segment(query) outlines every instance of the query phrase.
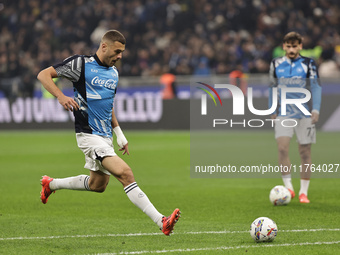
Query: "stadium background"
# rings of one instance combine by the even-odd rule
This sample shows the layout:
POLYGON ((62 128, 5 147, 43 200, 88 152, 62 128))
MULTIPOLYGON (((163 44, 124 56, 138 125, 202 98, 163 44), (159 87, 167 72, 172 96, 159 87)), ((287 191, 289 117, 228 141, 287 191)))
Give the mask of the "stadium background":
MULTIPOLYGON (((325 85, 332 84, 331 88, 324 90, 326 94, 339 94, 338 79, 340 75, 340 13, 338 1, 286 1, 254 0, 223 1, 219 0, 181 1, 172 0, 96 1, 16 0, 0 2, 0 99, 1 108, 0 117, 1 129, 44 128, 72 128, 72 119, 60 110, 56 113, 57 103, 45 99, 50 97, 35 78, 40 70, 60 61, 73 54, 94 54, 103 32, 109 29, 117 29, 127 37, 127 46, 122 60, 118 65, 120 76, 117 118, 122 123, 127 122, 126 129, 189 129, 189 104, 186 100, 189 96, 190 78, 194 76, 211 76, 226 80, 233 71, 238 70, 244 73, 249 86, 267 86, 267 76, 270 60, 274 57, 282 55, 281 42, 284 34, 293 30, 300 32, 304 38, 304 55, 314 58, 318 63, 321 77, 327 79, 325 85), (160 80, 160 76, 167 73, 175 74, 176 99, 163 101, 161 92, 166 85, 160 80)), ((72 95, 72 85, 64 80, 57 80, 57 84, 67 94, 72 95)), ((333 105, 330 109, 324 108, 326 116, 330 116, 335 109, 333 105)))

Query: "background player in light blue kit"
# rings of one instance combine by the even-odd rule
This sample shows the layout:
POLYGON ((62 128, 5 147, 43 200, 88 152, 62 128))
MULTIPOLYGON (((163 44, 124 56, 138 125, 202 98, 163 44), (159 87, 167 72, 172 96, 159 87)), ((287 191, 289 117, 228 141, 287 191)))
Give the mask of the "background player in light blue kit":
MULTIPOLYGON (((308 192, 311 174, 310 170, 311 158, 311 144, 316 142, 315 123, 318 121, 321 102, 321 88, 318 79, 318 74, 317 67, 313 59, 301 56, 300 51, 302 48, 302 38, 300 34, 295 32, 290 32, 283 38, 283 48, 285 52, 285 56, 273 59, 271 63, 269 72, 271 81, 271 85, 269 91, 269 108, 272 104, 272 99, 273 87, 278 87, 278 97, 280 102, 281 88, 286 87, 295 87, 307 89, 311 92, 312 97, 311 102, 302 105, 311 113, 311 116, 305 115, 294 105, 287 105, 287 111, 284 116, 281 112, 280 103, 272 117, 277 118, 281 120, 286 119, 294 119, 297 124, 295 127, 285 127, 278 122, 275 124, 275 137, 277 142, 279 158, 279 164, 285 166, 289 169, 290 164, 289 151, 290 140, 295 132, 299 148, 298 147, 301 160, 301 179, 300 184, 299 199, 301 203, 309 203, 308 192)), ((284 184, 289 190, 293 198, 295 195, 290 172, 282 172, 282 177, 284 184)), ((289 93, 286 98, 297 99, 304 97, 303 93, 289 93)))
POLYGON ((45 69, 38 74, 38 78, 46 89, 57 98, 60 104, 66 109, 74 112, 76 137, 78 145, 85 155, 85 168, 90 169, 90 175, 82 175, 60 179, 43 176, 41 183, 42 187, 41 200, 45 204, 52 193, 59 189, 82 190, 98 192, 105 192, 111 174, 121 182, 129 199, 156 223, 165 235, 170 235, 180 215, 179 209, 175 209, 169 217, 164 217, 152 204, 136 183, 131 168, 115 153, 112 142, 112 132, 117 135, 117 143, 123 153, 129 155, 128 142, 121 129, 114 113, 113 104, 118 82, 118 72, 114 64, 121 59, 125 48, 125 38, 119 31, 111 30, 104 34, 96 54, 91 56, 84 56, 76 55, 68 58, 61 63, 45 69), (73 82, 74 98, 65 96, 52 80, 56 77, 64 77, 73 82))

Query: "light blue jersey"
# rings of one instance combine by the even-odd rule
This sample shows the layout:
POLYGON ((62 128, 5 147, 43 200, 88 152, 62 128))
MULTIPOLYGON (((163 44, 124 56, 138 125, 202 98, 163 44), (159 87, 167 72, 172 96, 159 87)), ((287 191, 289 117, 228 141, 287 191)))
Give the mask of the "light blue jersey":
POLYGON ((103 65, 96 55, 92 56, 85 56, 75 55, 65 60, 61 63, 53 66, 60 77, 64 77, 73 82, 75 100, 79 106, 79 111, 74 111, 75 121, 75 129, 77 133, 81 132, 99 135, 107 137, 112 137, 112 113, 114 98, 116 93, 116 89, 118 81, 118 72, 116 68, 103 65))
MULTIPOLYGON (((278 87, 278 106, 275 113, 279 116, 285 116, 291 118, 295 118, 299 119, 309 117, 305 115, 294 105, 288 104, 286 115, 281 114, 281 105, 280 107, 281 97, 281 88, 288 87, 294 87, 308 89, 311 93, 312 97, 311 102, 302 104, 310 113, 313 110, 320 111, 321 101, 321 87, 319 83, 317 67, 313 59, 300 56, 296 59, 292 60, 284 56, 272 60, 270 67, 270 75, 271 85, 269 89, 269 109, 272 105, 272 99, 273 87, 278 87)), ((305 97, 304 93, 287 93, 287 99, 296 99, 305 97)))

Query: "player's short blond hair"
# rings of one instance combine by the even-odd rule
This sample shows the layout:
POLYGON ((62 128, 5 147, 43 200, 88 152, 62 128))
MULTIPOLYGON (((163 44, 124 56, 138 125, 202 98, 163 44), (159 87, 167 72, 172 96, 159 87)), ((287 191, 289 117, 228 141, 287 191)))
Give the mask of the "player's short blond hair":
POLYGON ((122 33, 116 30, 108 30, 103 36, 101 42, 109 42, 113 43, 113 42, 117 41, 123 44, 124 45, 126 44, 126 40, 122 33))
POLYGON ((286 34, 283 39, 283 43, 289 43, 296 42, 296 41, 300 44, 301 44, 303 39, 301 35, 299 33, 295 32, 290 32, 286 34))

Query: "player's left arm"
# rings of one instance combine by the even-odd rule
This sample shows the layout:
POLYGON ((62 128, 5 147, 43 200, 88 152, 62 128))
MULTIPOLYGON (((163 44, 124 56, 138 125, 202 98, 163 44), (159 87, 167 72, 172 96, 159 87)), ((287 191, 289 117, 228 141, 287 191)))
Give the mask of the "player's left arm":
POLYGON ((117 143, 120 148, 119 151, 123 151, 123 155, 125 154, 129 155, 128 142, 120 127, 117 119, 115 115, 114 109, 112 109, 112 126, 113 130, 116 135, 117 139, 117 143))
POLYGON ((314 60, 311 60, 309 64, 309 74, 310 82, 312 97, 312 110, 311 117, 313 125, 314 123, 318 122, 319 118, 320 111, 321 105, 321 100, 322 90, 319 79, 318 70, 314 60))
MULTIPOLYGON (((275 72, 275 66, 274 61, 273 59, 270 65, 269 75, 269 79, 270 83, 269 88, 268 105, 269 109, 271 108, 273 103, 272 100, 273 91, 273 87, 277 87, 277 80, 275 72)), ((272 112, 271 117, 272 119, 276 119, 277 115, 277 109, 276 109, 272 112)))

